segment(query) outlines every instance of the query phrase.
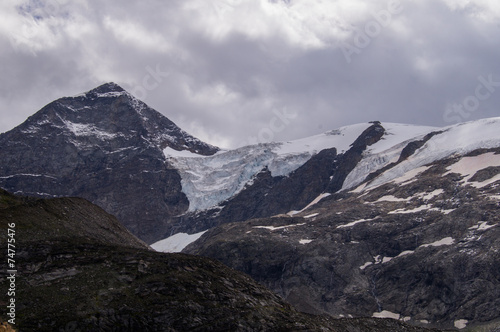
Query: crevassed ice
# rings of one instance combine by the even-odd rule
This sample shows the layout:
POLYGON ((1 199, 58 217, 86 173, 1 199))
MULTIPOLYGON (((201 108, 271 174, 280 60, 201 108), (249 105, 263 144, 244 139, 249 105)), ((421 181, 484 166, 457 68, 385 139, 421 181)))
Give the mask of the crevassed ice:
POLYGON ((302 165, 311 157, 311 153, 304 153, 297 155, 277 155, 272 149, 277 143, 271 143, 245 147, 233 150, 218 153, 212 156, 198 157, 180 157, 180 154, 168 155, 170 151, 166 151, 168 160, 178 169, 181 176, 182 191, 186 194, 190 203, 189 211, 203 210, 215 206, 238 193, 262 170, 267 167, 273 176, 285 176, 302 165))

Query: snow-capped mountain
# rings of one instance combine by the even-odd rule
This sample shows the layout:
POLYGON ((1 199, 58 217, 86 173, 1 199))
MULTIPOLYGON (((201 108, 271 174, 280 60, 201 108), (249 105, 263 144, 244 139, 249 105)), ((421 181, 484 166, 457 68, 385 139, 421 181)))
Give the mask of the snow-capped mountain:
POLYGON ((105 148, 117 142, 124 144, 138 137, 154 148, 164 148, 169 147, 178 151, 186 150, 203 155, 209 155, 215 153, 219 149, 201 141, 185 132, 168 119, 139 100, 114 83, 107 83, 85 93, 76 96, 63 98, 49 104, 17 128, 21 134, 31 137, 43 134, 50 130, 67 137, 77 147, 94 146, 98 145, 105 148))
MULTIPOLYGON (((300 310, 312 313, 325 313, 338 317, 382 317, 398 319, 416 325, 449 329, 471 328, 480 331, 497 331, 500 315, 500 118, 492 118, 441 128, 422 128, 381 123, 385 131, 379 140, 367 147, 338 190, 325 190, 302 209, 272 216, 221 225, 183 243, 184 252, 211 257, 248 274, 281 295, 300 310), (413 137, 408 140, 395 134, 400 130, 413 137)), ((174 248, 175 238, 162 241, 163 248, 174 248)))
POLYGON ((59 196, 79 196, 90 200, 116 216, 136 235, 146 241, 156 240, 155 234, 166 232, 169 225, 169 217, 186 212, 189 202, 181 191, 180 178, 177 171, 166 162, 163 150, 169 148, 175 151, 188 151, 202 155, 212 155, 219 149, 195 138, 185 132, 168 119, 131 95, 114 83, 107 83, 81 95, 63 98, 50 103, 13 130, 0 135, 0 186, 14 193, 46 197, 59 196))
POLYGON ((500 118, 485 119, 441 128, 374 122, 352 125, 300 140, 253 145, 231 150, 221 150, 186 133, 171 121, 113 83, 108 83, 83 94, 54 101, 10 131, 0 135, 0 187, 18 194, 47 197, 60 196, 79 196, 90 200, 116 216, 134 234, 158 250, 186 252, 211 256, 254 277, 304 312, 325 312, 334 316, 366 316, 399 318, 412 324, 447 328, 496 323, 500 316, 500 233, 500 118))
MULTIPOLYGON (((233 150, 221 150, 189 135, 168 119, 131 95, 114 83, 107 83, 83 94, 59 99, 47 105, 16 128, 0 135, 0 155, 4 161, 0 167, 0 186, 18 194, 45 196, 80 196, 88 199, 116 216, 137 236, 149 243, 180 233, 197 234, 219 224, 302 210, 322 194, 352 189, 383 171, 387 179, 427 162, 455 153, 462 153, 485 143, 477 136, 474 145, 467 141, 452 145, 446 150, 442 141, 456 141, 461 131, 473 130, 482 133, 498 126, 498 118, 446 128, 439 128, 376 122, 347 126, 311 137, 289 142, 268 143, 248 146, 233 150)), ((490 145, 495 145, 496 136, 489 132, 490 145)), ((383 176, 374 180, 383 183, 383 176)))

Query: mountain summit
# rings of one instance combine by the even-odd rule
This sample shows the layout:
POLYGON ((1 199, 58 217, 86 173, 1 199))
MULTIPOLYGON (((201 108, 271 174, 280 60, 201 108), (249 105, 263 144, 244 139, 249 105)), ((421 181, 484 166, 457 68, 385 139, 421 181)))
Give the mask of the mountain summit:
POLYGON ((56 132, 70 138, 75 145, 96 144, 103 147, 110 145, 115 145, 120 142, 121 148, 125 148, 135 138, 143 139, 153 146, 163 150, 167 146, 178 151, 185 150, 202 155, 211 155, 218 151, 217 148, 201 141, 185 132, 167 118, 130 94, 118 85, 114 83, 107 83, 85 93, 72 97, 62 98, 51 103, 38 112, 17 128, 24 134, 50 134, 56 132))

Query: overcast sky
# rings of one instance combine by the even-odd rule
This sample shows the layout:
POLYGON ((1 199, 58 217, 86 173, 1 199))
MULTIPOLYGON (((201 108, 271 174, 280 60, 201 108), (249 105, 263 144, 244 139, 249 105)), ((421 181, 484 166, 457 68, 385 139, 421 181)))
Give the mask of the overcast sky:
POLYGON ((259 141, 296 139, 320 133, 345 125, 374 120, 441 126, 480 118, 500 116, 500 0, 411 0, 407 1, 327 0, 148 0, 141 1, 119 0, 2 0, 0 7, 0 132, 8 131, 54 99, 87 91, 105 82, 116 82, 192 134, 210 143, 224 147, 234 147, 259 141))

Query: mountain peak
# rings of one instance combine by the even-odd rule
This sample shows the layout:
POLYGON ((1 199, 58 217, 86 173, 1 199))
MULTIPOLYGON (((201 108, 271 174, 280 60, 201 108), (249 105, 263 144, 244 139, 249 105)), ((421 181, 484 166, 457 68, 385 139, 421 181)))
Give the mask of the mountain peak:
POLYGON ((78 95, 74 96, 75 97, 89 97, 93 98, 106 97, 115 97, 120 96, 125 94, 129 94, 127 91, 117 84, 113 82, 109 82, 101 85, 93 89, 78 95))
POLYGON ((66 143, 81 147, 98 147, 105 150, 110 151, 127 147, 131 145, 141 146, 145 142, 159 150, 169 147, 177 151, 187 150, 193 153, 203 155, 211 155, 218 151, 217 147, 207 144, 185 132, 169 119, 132 95, 114 82, 108 82, 77 96, 61 98, 47 105, 28 119, 22 124, 5 134, 16 136, 16 132, 22 135, 28 135, 33 138, 56 136, 66 139, 66 143))
POLYGON ((104 84, 103 84, 89 91, 90 92, 100 93, 119 92, 125 92, 125 91, 122 87, 117 84, 113 82, 109 82, 104 84))

